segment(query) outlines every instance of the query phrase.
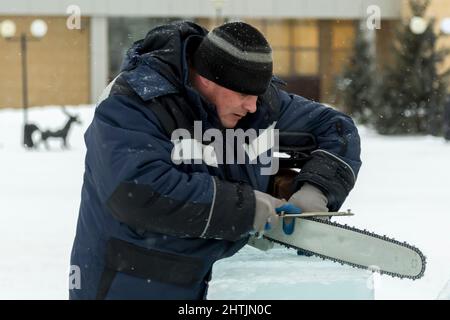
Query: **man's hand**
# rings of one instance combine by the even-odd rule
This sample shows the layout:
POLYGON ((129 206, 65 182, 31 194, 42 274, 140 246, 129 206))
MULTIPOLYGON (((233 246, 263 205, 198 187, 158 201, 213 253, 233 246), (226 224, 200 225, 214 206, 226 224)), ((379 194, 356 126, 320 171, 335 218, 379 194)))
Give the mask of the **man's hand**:
POLYGON ((287 201, 278 199, 266 193, 254 190, 256 205, 253 226, 254 231, 260 235, 264 232, 266 224, 267 223, 272 227, 276 225, 280 219, 278 215, 275 210, 278 207, 282 206, 287 201))
POLYGON ((327 206, 328 201, 326 196, 317 188, 311 184, 305 183, 297 192, 292 195, 288 202, 293 204, 298 207, 301 208, 302 212, 328 212, 329 210, 327 206))

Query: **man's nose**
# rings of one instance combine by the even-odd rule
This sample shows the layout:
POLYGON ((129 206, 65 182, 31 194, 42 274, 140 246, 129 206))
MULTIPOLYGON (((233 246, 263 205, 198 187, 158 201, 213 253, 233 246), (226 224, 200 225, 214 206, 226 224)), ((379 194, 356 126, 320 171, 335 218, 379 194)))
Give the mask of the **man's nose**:
POLYGON ((244 101, 243 104, 243 106, 247 112, 252 113, 256 112, 257 107, 256 102, 257 104, 257 96, 247 96, 244 101))

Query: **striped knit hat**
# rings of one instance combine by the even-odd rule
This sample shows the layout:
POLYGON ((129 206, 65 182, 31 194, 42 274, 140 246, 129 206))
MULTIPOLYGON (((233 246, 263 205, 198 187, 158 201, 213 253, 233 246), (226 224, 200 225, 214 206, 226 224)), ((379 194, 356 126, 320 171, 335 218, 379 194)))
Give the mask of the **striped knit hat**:
POLYGON ((233 22, 224 24, 212 30, 202 41, 195 53, 193 59, 193 66, 200 75, 218 84, 231 90, 250 95, 260 95, 265 92, 271 80, 273 67, 271 47, 265 38, 257 29, 250 25, 242 22, 233 22))

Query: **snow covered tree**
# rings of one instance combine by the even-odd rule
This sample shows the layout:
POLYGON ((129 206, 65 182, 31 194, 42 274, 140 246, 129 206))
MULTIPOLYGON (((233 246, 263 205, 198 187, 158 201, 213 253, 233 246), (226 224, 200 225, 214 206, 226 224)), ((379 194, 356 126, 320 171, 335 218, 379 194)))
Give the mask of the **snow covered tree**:
POLYGON ((374 124, 377 130, 383 134, 428 133, 436 135, 442 134, 443 120, 443 112, 447 91, 449 70, 438 74, 438 66, 450 52, 448 49, 438 49, 436 43, 441 35, 435 34, 434 29, 435 20, 431 19, 427 23, 423 17, 430 0, 410 0, 410 6, 413 17, 410 21, 418 22, 419 26, 410 24, 402 25, 397 34, 397 38, 394 42, 393 51, 393 63, 386 67, 382 76, 377 97, 376 110, 378 117, 374 124))
POLYGON ((375 80, 374 75, 374 59, 370 49, 370 44, 366 36, 365 28, 365 23, 359 27, 355 40, 352 55, 349 60, 337 82, 337 86, 341 99, 341 103, 344 111, 356 119, 359 123, 368 123, 373 114, 373 100, 375 80))

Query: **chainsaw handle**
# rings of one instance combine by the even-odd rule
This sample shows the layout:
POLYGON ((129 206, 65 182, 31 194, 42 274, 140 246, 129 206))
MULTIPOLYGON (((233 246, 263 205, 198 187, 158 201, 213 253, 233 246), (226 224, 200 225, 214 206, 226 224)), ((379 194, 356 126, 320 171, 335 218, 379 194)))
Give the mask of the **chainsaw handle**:
MULTIPOLYGON (((301 209, 290 203, 286 203, 281 206, 275 209, 276 213, 281 216, 288 217, 290 213, 291 214, 297 214, 295 215, 301 214, 301 209)), ((295 219, 293 219, 289 222, 284 219, 283 218, 282 224, 282 228, 285 234, 289 235, 293 233, 295 224, 295 219)), ((271 228, 269 223, 266 223, 265 228, 266 231, 271 229, 269 228, 271 228)))
POLYGON ((275 209, 276 213, 280 215, 281 215, 288 214, 286 215, 293 214, 299 214, 301 213, 301 209, 290 203, 286 203, 281 206, 275 209))

